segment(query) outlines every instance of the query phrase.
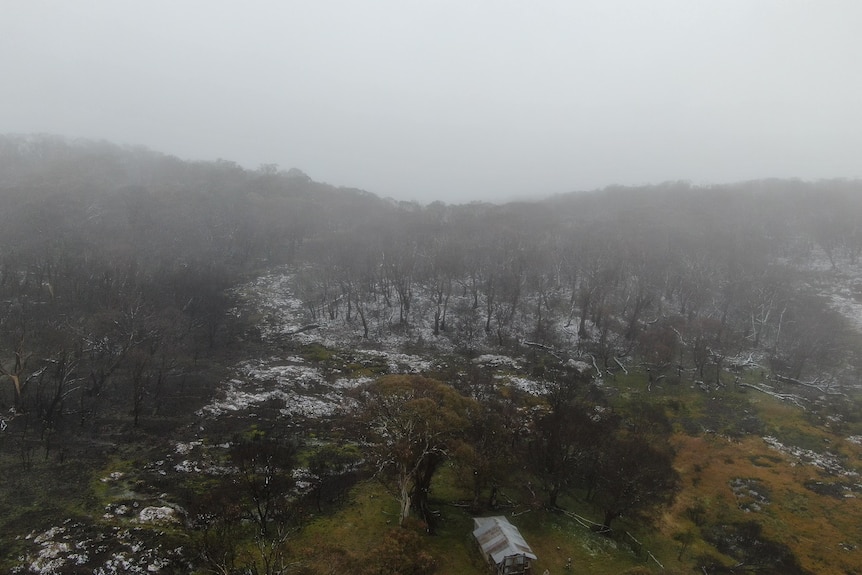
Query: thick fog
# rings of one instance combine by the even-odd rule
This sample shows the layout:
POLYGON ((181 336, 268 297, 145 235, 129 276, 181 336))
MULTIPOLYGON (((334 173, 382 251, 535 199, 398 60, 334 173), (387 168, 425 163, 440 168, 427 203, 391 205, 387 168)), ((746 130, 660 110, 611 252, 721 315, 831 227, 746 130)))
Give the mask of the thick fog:
POLYGON ((0 133, 44 132, 142 145, 187 159, 229 159, 252 168, 264 163, 301 168, 316 180, 363 188, 380 195, 423 201, 501 200, 622 184, 639 184, 681 179, 703 184, 769 177, 859 177, 862 148, 862 80, 860 70, 862 4, 852 1, 701 1, 405 2, 401 1, 241 2, 184 1, 112 2, 90 0, 14 2, 0 3, 0 133))

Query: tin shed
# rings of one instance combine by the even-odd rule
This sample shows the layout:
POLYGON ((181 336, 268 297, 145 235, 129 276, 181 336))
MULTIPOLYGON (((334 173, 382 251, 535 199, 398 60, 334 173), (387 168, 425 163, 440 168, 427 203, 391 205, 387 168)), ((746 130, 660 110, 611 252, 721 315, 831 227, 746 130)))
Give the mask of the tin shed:
POLYGON ((474 526, 473 535, 477 542, 485 559, 498 575, 527 575, 531 573, 531 563, 537 558, 516 527, 509 522, 505 517, 499 516, 494 517, 474 518, 474 526))

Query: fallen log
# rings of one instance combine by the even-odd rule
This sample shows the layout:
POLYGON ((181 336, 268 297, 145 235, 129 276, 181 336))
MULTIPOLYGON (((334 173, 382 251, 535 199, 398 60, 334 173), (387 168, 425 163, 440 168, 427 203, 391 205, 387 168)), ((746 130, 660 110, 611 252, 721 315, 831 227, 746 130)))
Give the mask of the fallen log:
POLYGON ((540 343, 523 340, 522 344, 526 346, 535 348, 540 349, 546 352, 561 362, 564 360, 557 354, 555 349, 549 346, 540 343))
POLYGON ((839 395, 844 396, 845 394, 841 392, 830 391, 826 388, 816 384, 818 380, 816 379, 811 382, 804 382, 797 379, 775 373, 774 379, 780 382, 814 389, 826 395, 839 395))
POLYGON ((597 373, 597 377, 602 377, 602 372, 599 368, 596 362, 595 357, 591 354, 588 356, 591 358, 593 366, 595 369, 597 373))
POLYGON ((801 398, 790 394, 784 394, 772 391, 756 385, 744 383, 738 383, 739 387, 745 387, 754 389, 783 401, 788 401, 805 411, 805 406, 800 403, 801 398))

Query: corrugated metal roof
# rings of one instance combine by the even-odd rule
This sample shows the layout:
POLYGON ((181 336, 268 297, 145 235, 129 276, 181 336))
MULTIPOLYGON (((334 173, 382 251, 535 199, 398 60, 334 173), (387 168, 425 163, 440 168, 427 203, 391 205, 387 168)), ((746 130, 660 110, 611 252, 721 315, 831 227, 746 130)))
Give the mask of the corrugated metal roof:
POLYGON ((516 555, 523 555, 533 560, 537 558, 516 527, 509 522, 505 517, 499 516, 494 517, 474 518, 474 529, 473 534, 484 553, 491 556, 495 564, 501 563, 505 557, 516 555))

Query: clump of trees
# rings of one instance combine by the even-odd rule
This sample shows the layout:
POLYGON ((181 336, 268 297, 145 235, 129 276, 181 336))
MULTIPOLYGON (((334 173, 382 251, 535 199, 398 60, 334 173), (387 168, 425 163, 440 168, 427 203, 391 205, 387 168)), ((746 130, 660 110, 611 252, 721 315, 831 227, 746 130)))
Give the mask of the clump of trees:
POLYGON ((663 412, 648 409, 625 415, 618 413, 603 402, 599 393, 591 385, 589 378, 574 370, 567 370, 555 376, 545 397, 546 403, 534 413, 532 424, 533 432, 527 448, 527 461, 540 482, 548 507, 557 508, 560 495, 579 490, 586 500, 593 503, 603 511, 602 531, 610 532, 612 521, 623 516, 648 515, 654 509, 670 503, 679 487, 679 477, 673 467, 673 454, 669 447, 668 439, 672 431, 663 412))
POLYGON ((555 348, 594 364, 598 373, 616 372, 630 359, 648 367, 655 381, 674 376, 717 386, 727 385, 722 376, 730 369, 755 365, 786 382, 803 382, 834 389, 852 384, 860 360, 849 343, 846 322, 822 297, 810 294, 817 281, 811 270, 852 265, 858 260, 861 183, 848 181, 799 182, 763 181, 724 186, 696 187, 681 182, 642 188, 610 188, 600 192, 565 195, 533 203, 401 206, 382 219, 376 217, 305 242, 298 253, 308 262, 323 262, 303 271, 301 294, 313 321, 342 322, 366 340, 382 339, 391 333, 422 329, 468 350, 517 347, 523 340, 555 348))
POLYGON ((369 384, 359 392, 361 429, 368 429, 362 438, 373 474, 390 486, 399 504, 399 523, 405 526, 414 511, 430 531, 435 527, 435 515, 428 503, 434 476, 445 461, 460 470, 461 485, 473 491, 472 507, 476 511, 495 508, 497 486, 518 481, 537 482, 545 496, 544 505, 557 509, 560 496, 580 493, 604 512, 603 529, 609 533, 612 521, 619 517, 644 515, 672 501, 679 483, 668 441, 671 430, 663 413, 656 411, 624 417, 600 401, 600 394, 591 386, 590 379, 577 371, 562 369, 549 384, 549 390, 530 408, 527 396, 515 401, 508 417, 499 418, 503 390, 486 390, 482 398, 464 396, 449 384, 417 375, 390 375, 369 384))

